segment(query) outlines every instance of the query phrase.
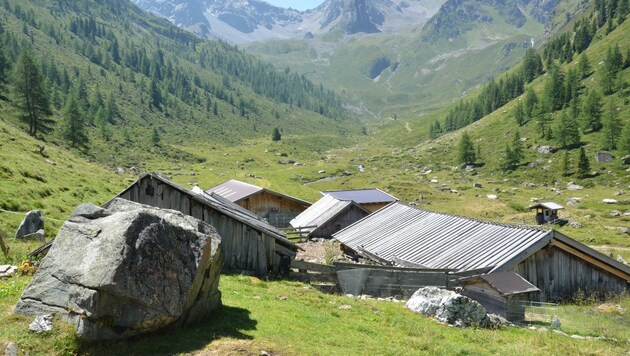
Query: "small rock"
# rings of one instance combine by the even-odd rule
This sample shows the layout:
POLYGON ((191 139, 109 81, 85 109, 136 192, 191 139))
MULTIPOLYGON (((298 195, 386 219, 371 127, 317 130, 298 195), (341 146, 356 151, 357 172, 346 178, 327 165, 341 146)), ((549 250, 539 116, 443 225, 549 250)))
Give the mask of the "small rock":
POLYGON ((53 328, 53 323, 54 315, 52 314, 43 315, 37 316, 29 326, 29 331, 39 334, 47 331, 51 331, 53 328))
POLYGON ((568 219, 568 226, 571 227, 576 228, 580 228, 584 225, 574 219, 568 219))
POLYGON ((338 309, 347 310, 352 309, 352 306, 345 304, 344 304, 340 306, 339 305, 338 309))
POLYGON ((572 206, 578 205, 581 200, 581 198, 577 198, 573 197, 575 198, 568 198, 566 201, 567 205, 572 206))
POLYGON ((429 182, 434 183, 438 183, 440 182, 436 179, 431 179, 431 181, 429 182))
POLYGON ((576 184, 572 182, 568 182, 570 183, 567 183, 567 190, 573 191, 578 190, 583 190, 584 188, 585 187, 576 184))
POLYGON ((618 202, 617 200, 613 199, 603 199, 602 202, 606 204, 617 204, 618 202))
POLYGON ((345 176, 351 176, 352 174, 352 172, 346 170, 346 172, 345 170, 342 174, 345 176))
POLYGON ((539 146, 537 150, 538 153, 543 154, 549 154, 555 152, 556 150, 554 147, 550 146, 539 146))
POLYGON ((537 330, 540 332, 548 332, 549 330, 545 327, 541 327, 537 330))
POLYGON ((0 278, 3 277, 10 277, 14 275, 17 272, 18 268, 18 267, 10 265, 1 265, 0 268, 0 278))
POLYGON ((535 169, 533 168, 537 168, 538 164, 537 162, 533 162, 529 164, 530 168, 535 169))
POLYGON ((531 326, 527 329, 535 331, 536 330, 538 329, 534 326, 531 326))
POLYGON ((524 185, 529 188, 537 187, 536 186, 536 184, 529 182, 527 183, 524 184, 524 185))
POLYGON ((550 326, 553 329, 559 329, 561 327, 561 323, 559 319, 560 318, 555 318, 552 322, 550 326))
POLYGON ((4 355, 7 356, 18 356, 19 352, 19 348, 17 344, 13 342, 9 342, 6 346, 4 351, 4 355))
POLYGON ((614 196, 620 196, 625 194, 625 191, 623 190, 621 190, 616 192, 615 191, 614 196))
POLYGON ((45 233, 44 229, 39 229, 39 230, 33 233, 26 235, 22 236, 21 239, 26 240, 37 240, 43 242, 45 241, 45 233))
POLYGON ((19 226, 17 232, 16 230, 15 238, 21 238, 21 237, 35 233, 39 230, 44 228, 44 220, 41 211, 37 210, 33 210, 26 213, 24 219, 19 226))
POLYGON ((288 296, 283 295, 281 296, 277 296, 277 300, 283 301, 288 300, 288 296))
POLYGON ((532 197, 534 198, 530 198, 530 202, 536 203, 540 201, 540 199, 538 198, 536 198, 532 197))
POLYGON ((500 198, 497 195, 493 194, 488 194, 487 197, 488 199, 493 200, 497 200, 500 198))
POLYGON ((327 172, 324 170, 320 170, 319 169, 318 174, 323 174, 327 172))
POLYGON ((610 216, 612 217, 616 217, 621 216, 621 212, 617 210, 614 210, 610 212, 610 216))
POLYGON ((586 340, 586 338, 582 336, 574 334, 574 335, 569 336, 573 339, 586 340))
POLYGON ((560 330, 553 330, 554 333, 565 336, 568 336, 568 334, 560 330))
POLYGON ((612 161, 613 159, 610 153, 608 152, 599 152, 595 154, 595 158, 596 162, 601 163, 607 163, 612 161))
POLYGON ((480 183, 474 183, 473 186, 473 188, 482 188, 482 184, 480 183))
POLYGON ((271 356, 271 355, 268 351, 262 350, 261 350, 259 354, 259 356, 271 356))

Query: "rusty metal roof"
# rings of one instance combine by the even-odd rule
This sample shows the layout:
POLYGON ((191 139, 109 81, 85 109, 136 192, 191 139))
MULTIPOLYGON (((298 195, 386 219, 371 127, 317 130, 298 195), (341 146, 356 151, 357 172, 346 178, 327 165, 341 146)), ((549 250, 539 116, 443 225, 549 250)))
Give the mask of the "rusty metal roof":
POLYGON ((539 292, 540 290, 521 276, 514 272, 495 272, 470 278, 469 280, 473 280, 477 278, 484 280, 498 291, 501 295, 506 296, 523 293, 535 292, 539 292))
POLYGON ((205 191, 206 194, 216 194, 232 202, 237 202, 258 193, 263 192, 289 199, 309 207, 312 203, 300 199, 264 188, 248 183, 235 180, 229 180, 205 191))
POLYGON ((338 216, 352 206, 355 206, 360 209, 365 210, 352 201, 348 200, 341 200, 327 194, 296 217, 289 222, 294 228, 312 226, 311 234, 331 220, 338 216))
POLYGON ((361 204, 384 203, 389 203, 394 202, 399 200, 393 196, 378 189, 358 189, 356 190, 323 191, 321 193, 324 195, 330 195, 340 200, 350 200, 356 203, 361 204))
POLYGON ((550 240, 554 231, 524 226, 515 226, 481 221, 474 219, 413 208, 398 202, 389 205, 333 235, 335 239, 359 253, 363 250, 393 263, 396 258, 431 268, 456 270, 461 272, 487 268, 495 268, 516 258, 532 245, 550 240))

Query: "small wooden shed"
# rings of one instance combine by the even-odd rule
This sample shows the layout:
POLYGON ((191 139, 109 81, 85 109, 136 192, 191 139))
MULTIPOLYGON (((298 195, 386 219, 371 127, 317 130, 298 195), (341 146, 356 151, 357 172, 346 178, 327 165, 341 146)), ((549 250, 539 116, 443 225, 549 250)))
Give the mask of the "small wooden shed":
POLYGON ((530 206, 528 210, 536 210, 536 221, 538 225, 542 225, 548 223, 553 223, 559 220, 558 211, 564 209, 564 207, 556 203, 552 202, 546 202, 544 203, 539 203, 535 205, 530 206))
POLYGON ((311 206, 311 203, 288 195, 277 192, 251 184, 235 180, 229 180, 205 191, 205 193, 210 194, 215 193, 232 202, 262 217, 272 225, 276 227, 283 228, 288 227, 290 221, 306 209, 311 206))
POLYGON ((477 301, 490 313, 502 316, 508 320, 514 322, 520 322, 524 321, 524 314, 525 310, 521 302, 530 301, 538 301, 540 297, 540 290, 535 286, 516 273, 512 272, 495 272, 497 273, 484 274, 467 278, 462 281, 463 289, 461 294, 477 301))
POLYGON ((371 212, 352 201, 346 200, 340 200, 330 195, 326 195, 290 222, 291 226, 297 229, 309 229, 308 238, 331 238, 333 234, 369 215, 371 212))
POLYGON ((160 208, 177 210, 206 222, 215 227, 222 239, 222 250, 224 265, 236 269, 249 272, 261 276, 287 271, 291 260, 295 257, 298 247, 289 241, 284 233, 266 222, 251 212, 215 194, 196 193, 179 186, 156 173, 145 174, 116 197, 160 208))

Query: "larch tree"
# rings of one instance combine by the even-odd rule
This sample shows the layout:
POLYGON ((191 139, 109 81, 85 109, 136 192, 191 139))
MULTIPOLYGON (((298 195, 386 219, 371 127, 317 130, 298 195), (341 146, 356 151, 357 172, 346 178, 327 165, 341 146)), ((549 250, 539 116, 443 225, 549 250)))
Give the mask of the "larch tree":
POLYGON ((63 119, 62 135, 66 140, 70 142, 72 147, 83 147, 87 145, 89 140, 86 133, 85 120, 75 93, 71 92, 67 99, 63 112, 63 119))
POLYGON ((583 178, 587 177, 590 173, 590 162, 583 147, 580 147, 579 157, 578 162, 578 174, 583 178))
POLYGON ((603 129, 603 148, 607 150, 613 150, 617 148, 617 143, 621 135, 622 131, 623 125, 620 119, 614 99, 611 97, 609 101, 608 110, 607 114, 605 115, 603 129))
POLYGON ((29 125, 28 133, 32 136, 36 136, 39 133, 47 133, 51 131, 54 121, 49 118, 52 114, 47 93, 43 85, 43 81, 37 65, 30 51, 26 50, 20 54, 15 68, 14 77, 14 94, 17 106, 21 112, 20 119, 29 125))
POLYGON ((458 157, 459 161, 465 165, 473 164, 476 160, 476 155, 474 145, 471 138, 466 131, 464 131, 459 142, 458 147, 458 157))

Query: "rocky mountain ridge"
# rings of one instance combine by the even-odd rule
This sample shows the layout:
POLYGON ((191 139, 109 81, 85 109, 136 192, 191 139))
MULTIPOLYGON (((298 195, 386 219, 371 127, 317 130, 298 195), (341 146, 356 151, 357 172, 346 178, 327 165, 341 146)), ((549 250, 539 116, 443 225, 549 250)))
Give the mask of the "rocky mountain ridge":
POLYGON ((280 8, 259 0, 228 1, 224 0, 131 0, 139 7, 165 18, 177 25, 205 38, 216 38, 237 44, 273 39, 290 39, 309 38, 315 35, 339 31, 345 35, 352 35, 360 33, 396 32, 404 28, 415 28, 423 26, 440 8, 445 0, 328 0, 315 9, 301 12, 297 10, 280 8))

